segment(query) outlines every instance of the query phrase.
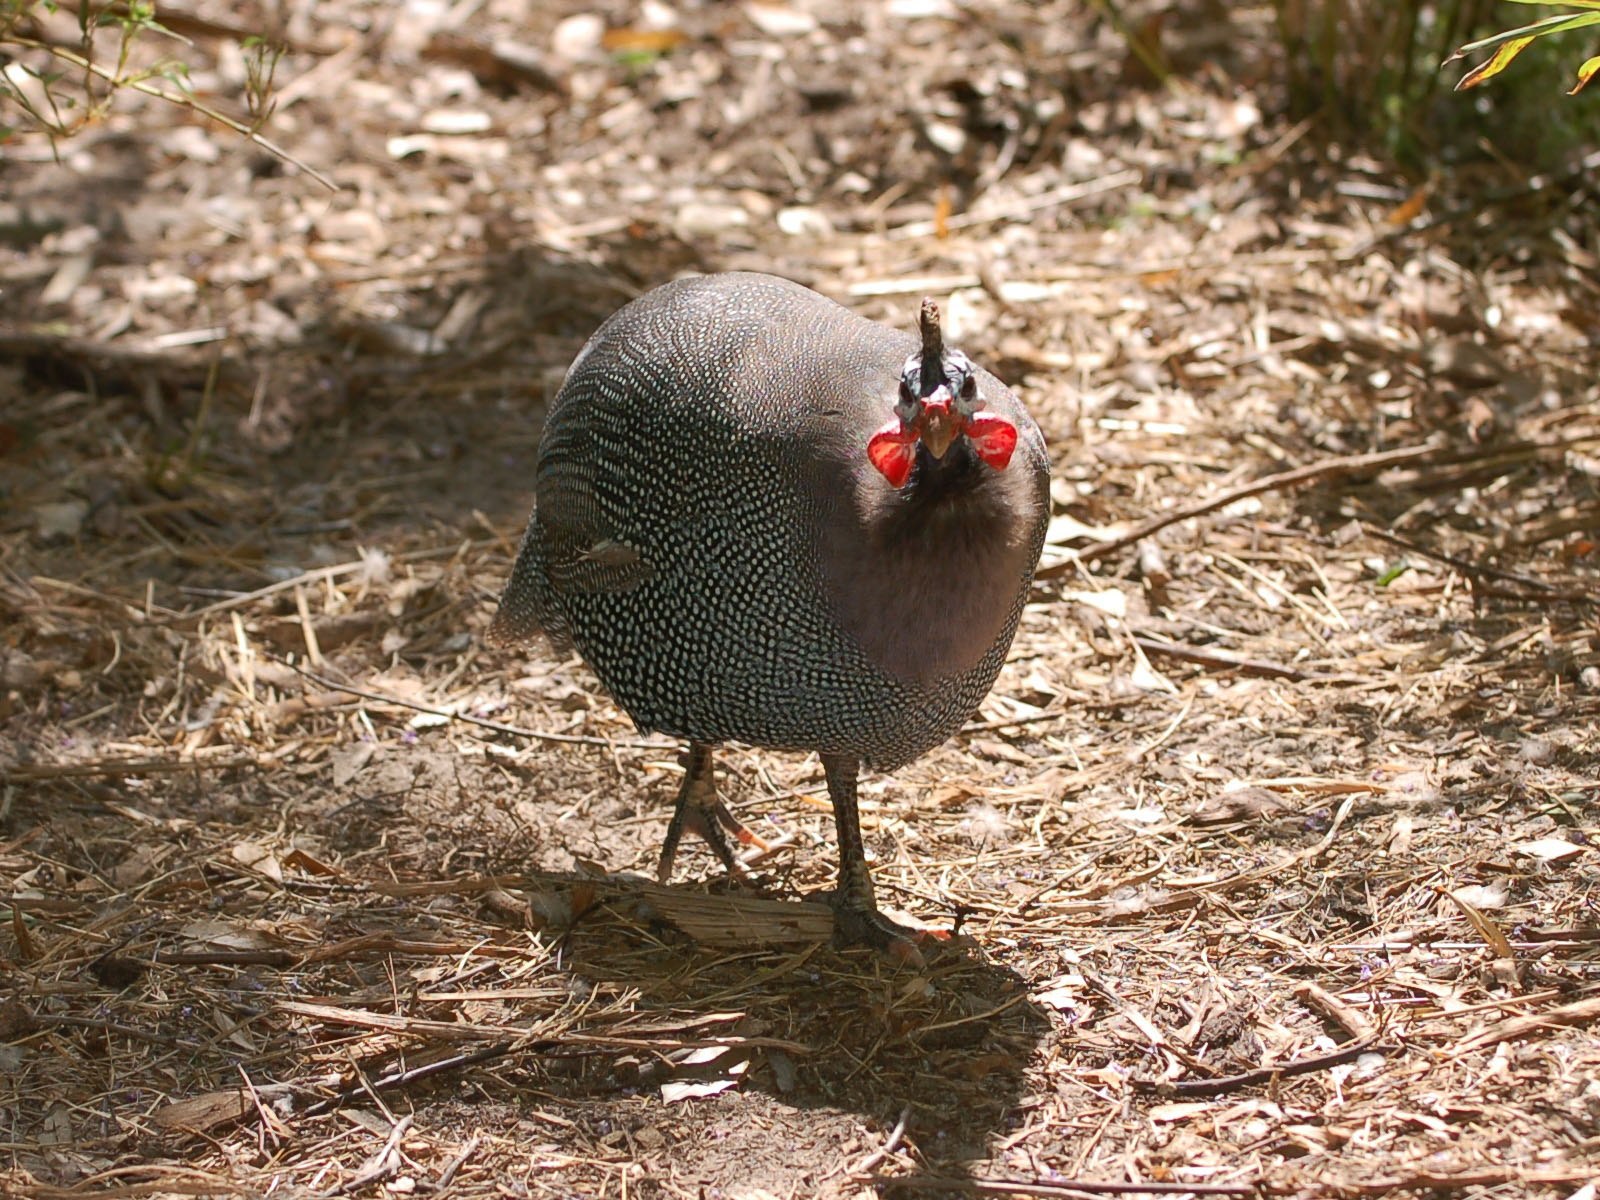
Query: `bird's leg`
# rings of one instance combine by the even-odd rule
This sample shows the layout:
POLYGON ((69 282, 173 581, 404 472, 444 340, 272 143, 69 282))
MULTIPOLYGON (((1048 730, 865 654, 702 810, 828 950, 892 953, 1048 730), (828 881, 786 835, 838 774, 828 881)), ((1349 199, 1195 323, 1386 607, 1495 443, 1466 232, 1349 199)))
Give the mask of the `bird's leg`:
POLYGON ((766 850, 769 845, 742 824, 716 795, 713 746, 692 741, 683 758, 685 773, 658 862, 658 880, 664 884, 670 878, 680 840, 685 831, 691 832, 706 842, 731 874, 743 878, 747 873, 729 841, 729 834, 740 844, 766 850))
POLYGON ((838 882, 831 899, 835 924, 835 942, 842 944, 865 944, 909 965, 921 965, 924 960, 918 944, 926 935, 889 919, 878 911, 860 832, 857 799, 858 762, 854 757, 824 754, 822 759, 836 824, 840 858, 838 882))

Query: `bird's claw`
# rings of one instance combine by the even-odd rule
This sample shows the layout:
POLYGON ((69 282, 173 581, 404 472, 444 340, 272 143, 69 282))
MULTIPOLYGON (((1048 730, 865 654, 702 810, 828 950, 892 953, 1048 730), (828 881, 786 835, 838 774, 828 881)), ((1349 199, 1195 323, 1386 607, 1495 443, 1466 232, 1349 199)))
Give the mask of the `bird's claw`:
POLYGON ((834 942, 839 946, 865 945, 884 955, 897 965, 918 968, 926 965, 928 953, 937 954, 951 939, 950 931, 914 928, 892 920, 871 904, 836 892, 830 899, 834 917, 834 942))
POLYGON ((772 846, 737 819, 720 799, 715 799, 709 804, 684 803, 675 814, 658 862, 658 882, 666 883, 670 877, 681 837, 684 832, 692 833, 708 845, 731 874, 743 881, 749 881, 749 872, 730 843, 729 836, 741 846, 752 847, 759 855, 768 852, 772 846))

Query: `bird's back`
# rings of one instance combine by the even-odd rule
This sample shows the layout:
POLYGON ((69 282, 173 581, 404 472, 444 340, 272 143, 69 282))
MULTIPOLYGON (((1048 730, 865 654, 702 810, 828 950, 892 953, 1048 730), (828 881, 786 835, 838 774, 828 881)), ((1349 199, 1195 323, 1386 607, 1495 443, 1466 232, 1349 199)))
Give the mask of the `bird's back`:
POLYGON ((942 543, 881 546, 880 505, 898 498, 865 462, 865 440, 891 407, 901 367, 916 339, 862 319, 812 291, 770 276, 736 273, 675 281, 640 298, 606 321, 580 353, 550 411, 537 463, 537 508, 495 624, 502 640, 519 640, 540 630, 576 646, 637 724, 705 743, 728 740, 850 754, 889 768, 944 740, 974 709, 992 682, 1011 639, 1043 534, 1045 461, 1037 430, 1008 391, 987 375, 1026 433, 1017 484, 991 504, 946 506, 956 542, 998 521, 1011 526, 1000 566, 944 559, 942 543), (922 591, 947 568, 955 575, 929 625, 957 621, 950 649, 913 658, 873 623, 919 620, 919 596, 894 612, 895 579, 875 580, 885 556, 926 578, 902 581, 922 591))

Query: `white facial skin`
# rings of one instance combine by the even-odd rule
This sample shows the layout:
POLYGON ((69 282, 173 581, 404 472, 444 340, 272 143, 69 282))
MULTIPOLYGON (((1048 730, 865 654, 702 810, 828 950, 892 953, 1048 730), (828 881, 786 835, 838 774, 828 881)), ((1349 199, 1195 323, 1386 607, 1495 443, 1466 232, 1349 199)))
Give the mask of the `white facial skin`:
POLYGON ((957 350, 946 350, 941 358, 942 375, 929 387, 923 378, 924 358, 920 353, 909 356, 902 369, 901 381, 895 410, 905 433, 918 438, 936 459, 942 459, 978 406, 977 388, 973 365, 965 354, 957 350))
POLYGON ((918 447, 925 447, 935 461, 942 461, 957 438, 966 437, 978 456, 996 470, 1005 469, 1016 442, 1016 427, 1002 416, 983 412, 974 367, 964 352, 944 347, 938 325, 938 308, 925 299, 921 317, 922 349, 906 358, 902 368, 893 419, 872 435, 867 448, 868 459, 893 488, 900 489, 910 480, 918 447))

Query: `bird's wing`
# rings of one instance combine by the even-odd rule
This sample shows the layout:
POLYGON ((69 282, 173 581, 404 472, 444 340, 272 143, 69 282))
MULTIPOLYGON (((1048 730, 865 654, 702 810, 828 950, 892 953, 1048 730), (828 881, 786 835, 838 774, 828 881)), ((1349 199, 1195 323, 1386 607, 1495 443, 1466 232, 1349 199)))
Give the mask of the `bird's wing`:
POLYGON ((615 461, 621 447, 605 432, 613 417, 602 400, 588 405, 581 418, 562 422, 548 432, 539 454, 536 522, 543 555, 543 568, 553 591, 561 595, 629 591, 653 577, 654 567, 627 535, 619 516, 627 511, 625 472, 615 461))

